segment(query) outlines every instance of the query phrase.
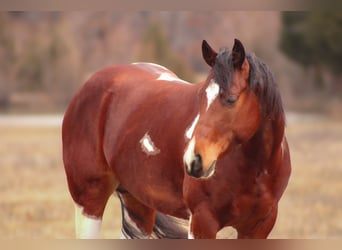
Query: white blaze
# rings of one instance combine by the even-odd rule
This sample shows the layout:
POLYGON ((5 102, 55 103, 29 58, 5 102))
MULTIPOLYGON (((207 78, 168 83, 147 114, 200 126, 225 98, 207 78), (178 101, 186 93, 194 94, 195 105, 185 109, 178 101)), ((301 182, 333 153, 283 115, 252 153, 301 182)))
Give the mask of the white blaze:
POLYGON ((186 138, 191 139, 192 136, 195 128, 198 122, 200 116, 199 114, 195 117, 194 121, 193 121, 191 126, 187 129, 186 134, 185 133, 186 138))
POLYGON ((218 96, 219 92, 219 85, 213 80, 211 80, 211 81, 207 88, 206 87, 207 103, 207 109, 208 111, 209 107, 211 104, 215 99, 218 96))
POLYGON ((189 143, 189 144, 184 154, 183 158, 184 164, 185 162, 186 167, 190 173, 191 162, 193 161, 193 160, 195 156, 194 150, 195 148, 195 136, 189 143))
POLYGON ((151 138, 148 133, 145 133, 145 134, 141 139, 140 141, 142 149, 146 154, 155 155, 159 153, 160 153, 160 151, 154 144, 151 138))

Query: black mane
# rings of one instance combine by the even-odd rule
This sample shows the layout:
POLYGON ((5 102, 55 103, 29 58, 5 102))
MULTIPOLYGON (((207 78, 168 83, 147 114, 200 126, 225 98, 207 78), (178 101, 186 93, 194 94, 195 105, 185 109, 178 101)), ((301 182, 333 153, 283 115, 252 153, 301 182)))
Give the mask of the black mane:
MULTIPOLYGON (((266 64, 264 63, 258 58, 253 54, 247 54, 246 57, 249 63, 250 67, 249 82, 249 86, 260 99, 263 111, 265 117, 274 118, 278 117, 279 115, 284 116, 283 106, 277 83, 276 83, 272 73, 266 64)), ((228 49, 224 49, 219 52, 216 59, 213 69, 214 80, 219 84, 221 88, 225 90, 229 89, 232 83, 232 78, 234 70, 232 58, 232 53, 228 49)))

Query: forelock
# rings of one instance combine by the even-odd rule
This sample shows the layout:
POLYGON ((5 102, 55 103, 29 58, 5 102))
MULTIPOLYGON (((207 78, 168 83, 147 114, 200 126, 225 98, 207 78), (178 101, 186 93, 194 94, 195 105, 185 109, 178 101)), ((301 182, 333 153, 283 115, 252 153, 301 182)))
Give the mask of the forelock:
MULTIPOLYGON (((249 86, 255 93, 259 98, 261 102, 262 108, 265 116, 273 117, 278 114, 283 115, 284 112, 281 97, 278 88, 278 86, 275 81, 272 73, 267 65, 258 58, 253 54, 247 54, 246 57, 248 61, 250 66, 249 79, 249 86)), ((215 81, 219 84, 220 88, 226 90, 230 88, 232 84, 232 80, 234 69, 232 58, 232 54, 229 50, 225 48, 220 50, 216 58, 215 63, 213 67, 213 77, 215 81)))
POLYGON ((219 85, 223 90, 229 89, 231 83, 234 70, 231 54, 229 50, 227 49, 221 49, 216 58, 214 68, 213 66, 214 79, 219 85))

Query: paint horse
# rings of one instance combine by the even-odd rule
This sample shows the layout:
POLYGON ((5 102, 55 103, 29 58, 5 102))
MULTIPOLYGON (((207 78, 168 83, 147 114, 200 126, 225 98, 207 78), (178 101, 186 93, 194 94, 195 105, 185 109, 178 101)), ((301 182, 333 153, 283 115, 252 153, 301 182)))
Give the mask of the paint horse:
POLYGON ((113 192, 117 192, 122 203, 123 219, 123 232, 127 237, 134 229, 139 237, 168 237, 167 224, 174 230, 174 237, 205 238, 214 238, 220 229, 230 226, 236 230, 238 238, 266 238, 272 229, 276 220, 279 201, 287 185, 291 169, 289 149, 284 133, 285 117, 279 90, 268 67, 253 54, 247 54, 241 42, 236 39, 232 50, 222 49, 217 53, 204 40, 202 44, 203 59, 211 67, 207 78, 203 83, 189 84, 164 67, 148 63, 139 63, 107 67, 92 75, 72 100, 65 114, 62 128, 63 158, 69 189, 76 206, 76 237, 89 238, 98 236, 106 203, 113 192), (182 221, 190 221, 185 233, 182 221), (162 227, 166 233, 155 234, 162 227))

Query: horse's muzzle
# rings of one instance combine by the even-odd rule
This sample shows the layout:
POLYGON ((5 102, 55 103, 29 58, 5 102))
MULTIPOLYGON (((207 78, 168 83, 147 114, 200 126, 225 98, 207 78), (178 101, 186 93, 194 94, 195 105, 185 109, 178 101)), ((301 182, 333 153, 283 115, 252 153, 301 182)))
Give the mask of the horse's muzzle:
POLYGON ((198 178, 208 178, 212 176, 215 171, 216 161, 214 161, 210 164, 209 168, 205 171, 204 171, 202 158, 201 155, 197 154, 196 154, 190 165, 190 168, 186 168, 187 174, 193 177, 198 178))
POLYGON ((193 160, 190 165, 190 169, 186 168, 187 169, 187 173, 191 176, 195 177, 196 178, 200 178, 203 174, 203 170, 202 157, 198 154, 196 154, 193 160))

